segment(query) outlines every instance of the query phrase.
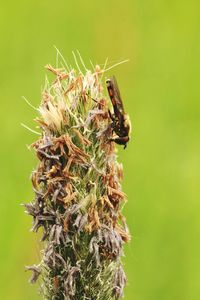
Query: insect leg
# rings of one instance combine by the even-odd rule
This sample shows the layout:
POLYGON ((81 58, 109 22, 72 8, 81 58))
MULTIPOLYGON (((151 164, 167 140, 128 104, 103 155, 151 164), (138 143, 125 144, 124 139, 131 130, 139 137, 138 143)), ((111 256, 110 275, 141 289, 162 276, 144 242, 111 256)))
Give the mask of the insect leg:
POLYGON ((113 122, 115 119, 110 110, 108 108, 108 112, 110 117, 113 122))
POLYGON ((98 101, 90 96, 88 93, 85 94, 95 102, 98 103, 98 101))

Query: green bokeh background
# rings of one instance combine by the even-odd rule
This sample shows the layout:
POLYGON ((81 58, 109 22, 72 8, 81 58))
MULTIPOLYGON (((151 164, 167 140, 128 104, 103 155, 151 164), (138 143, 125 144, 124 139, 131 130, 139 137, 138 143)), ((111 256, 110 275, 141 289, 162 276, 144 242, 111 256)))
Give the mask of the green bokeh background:
POLYGON ((200 59, 200 1, 162 0, 84 1, 78 0, 70 1, 64 0, 50 1, 44 0, 14 1, 8 0, 0 4, 0 120, 1 124, 0 175, 0 299, 7 300, 41 299, 37 292, 37 286, 30 286, 27 282, 30 274, 24 272, 24 265, 33 263, 38 260, 39 248, 35 234, 29 232, 32 220, 24 214, 20 203, 30 201, 33 197, 29 176, 36 163, 33 153, 27 150, 26 145, 34 141, 35 136, 20 126, 21 121, 33 128, 35 112, 29 108, 20 96, 25 95, 36 107, 40 101, 40 95, 46 72, 43 67, 48 63, 55 64, 56 52, 53 45, 57 46, 66 58, 73 64, 72 50, 79 49, 87 65, 90 59, 95 63, 103 64, 106 58, 112 63, 128 58, 130 62, 120 66, 107 73, 107 76, 115 74, 118 80, 126 108, 130 115, 133 126, 132 139, 126 150, 119 149, 119 157, 124 165, 124 181, 123 186, 129 200, 124 209, 133 238, 131 243, 126 247, 125 267, 128 277, 128 284, 125 290, 125 300, 147 300, 200 299, 200 191, 199 154, 200 142, 199 138, 200 120, 200 59))

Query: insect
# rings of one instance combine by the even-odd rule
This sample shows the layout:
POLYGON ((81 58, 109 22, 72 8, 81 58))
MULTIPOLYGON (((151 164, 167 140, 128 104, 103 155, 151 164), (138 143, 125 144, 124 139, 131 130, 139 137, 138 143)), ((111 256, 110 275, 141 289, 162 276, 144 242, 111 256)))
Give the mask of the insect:
POLYGON ((123 145, 124 145, 124 149, 125 149, 129 140, 129 134, 131 130, 131 124, 129 118, 129 116, 125 113, 122 100, 121 97, 117 82, 114 76, 110 79, 107 79, 106 82, 109 96, 113 107, 114 113, 113 115, 109 109, 109 115, 112 121, 112 126, 113 130, 117 136, 109 140, 113 141, 118 144, 123 145))

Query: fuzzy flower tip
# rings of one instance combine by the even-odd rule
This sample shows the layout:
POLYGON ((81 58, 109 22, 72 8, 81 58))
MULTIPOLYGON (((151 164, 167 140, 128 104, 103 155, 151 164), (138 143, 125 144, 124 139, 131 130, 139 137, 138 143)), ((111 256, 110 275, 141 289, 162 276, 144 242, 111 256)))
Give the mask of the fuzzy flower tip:
POLYGON ((50 84, 46 82, 42 95, 41 105, 38 109, 40 116, 36 120, 41 130, 41 137, 31 146, 34 148, 39 161, 37 168, 32 174, 32 183, 35 196, 33 202, 25 204, 26 212, 33 217, 33 225, 32 230, 37 232, 41 226, 43 234, 42 239, 44 248, 41 254, 41 262, 37 265, 26 268, 34 272, 30 282, 35 282, 39 277, 41 281, 41 293, 45 299, 52 299, 57 300, 66 299, 97 299, 101 300, 120 299, 123 295, 123 289, 126 283, 126 277, 123 270, 121 259, 123 252, 123 245, 130 238, 124 218, 121 213, 121 208, 126 196, 121 189, 122 165, 117 162, 116 147, 112 140, 113 134, 112 121, 108 112, 110 103, 103 93, 102 81, 103 70, 97 65, 93 72, 87 70, 85 74, 64 68, 56 69, 48 64, 47 69, 55 75, 55 80, 50 84))

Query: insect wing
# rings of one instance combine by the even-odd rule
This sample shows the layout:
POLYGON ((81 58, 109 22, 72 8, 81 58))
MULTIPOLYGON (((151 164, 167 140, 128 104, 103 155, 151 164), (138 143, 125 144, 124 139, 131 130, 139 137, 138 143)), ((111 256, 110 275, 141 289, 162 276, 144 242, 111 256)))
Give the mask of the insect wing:
POLYGON ((117 116, 119 113, 123 115, 124 113, 124 109, 122 100, 119 88, 115 77, 114 76, 109 80, 111 81, 111 85, 113 90, 115 103, 114 111, 117 116))

